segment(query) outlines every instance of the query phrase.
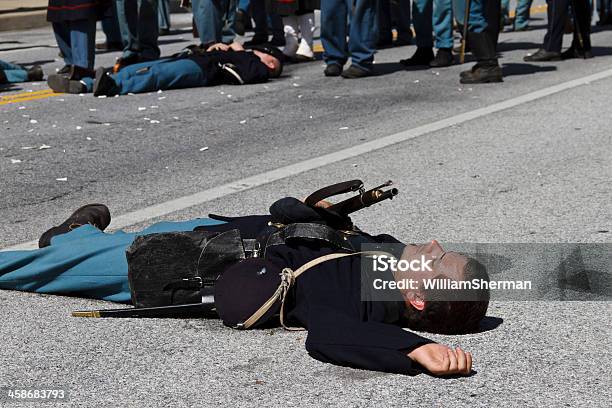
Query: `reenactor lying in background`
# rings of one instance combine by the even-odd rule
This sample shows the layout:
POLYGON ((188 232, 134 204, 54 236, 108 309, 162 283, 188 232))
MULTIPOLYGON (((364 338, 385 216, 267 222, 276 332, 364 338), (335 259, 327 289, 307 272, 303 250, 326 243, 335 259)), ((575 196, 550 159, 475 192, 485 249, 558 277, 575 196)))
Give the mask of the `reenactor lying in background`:
POLYGON ((182 52, 171 57, 126 66, 117 73, 112 73, 111 70, 100 67, 95 71, 95 78, 83 78, 79 80, 72 80, 70 75, 50 75, 48 81, 49 87, 57 92, 70 93, 84 93, 93 92, 95 96, 104 96, 125 95, 129 93, 141 93, 172 89, 212 86, 220 84, 250 84, 266 82, 270 78, 278 77, 282 73, 283 61, 282 52, 275 47, 257 46, 247 49, 235 42, 229 45, 218 43, 204 50, 196 46, 188 48, 182 52))
POLYGON ((42 81, 44 74, 40 65, 35 65, 28 69, 21 65, 10 63, 0 60, 0 85, 6 84, 19 83, 29 81, 42 81))

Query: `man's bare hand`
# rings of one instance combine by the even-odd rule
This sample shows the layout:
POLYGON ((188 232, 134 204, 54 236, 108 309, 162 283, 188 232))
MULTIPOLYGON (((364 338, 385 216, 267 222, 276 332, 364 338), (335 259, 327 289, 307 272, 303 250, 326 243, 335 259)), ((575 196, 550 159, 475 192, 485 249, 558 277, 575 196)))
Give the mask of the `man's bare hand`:
POLYGON ((242 44, 238 42, 235 41, 231 43, 229 47, 233 50, 236 51, 244 51, 244 48, 242 44))
POLYGON ((461 348, 452 349, 444 345, 432 343, 418 347, 409 353, 408 357, 420 364, 432 374, 436 376, 457 375, 470 375, 472 364, 472 355, 468 352, 464 352, 461 348))
POLYGON ((205 51, 228 51, 230 48, 230 46, 226 44, 221 43, 217 43, 212 45, 205 51))

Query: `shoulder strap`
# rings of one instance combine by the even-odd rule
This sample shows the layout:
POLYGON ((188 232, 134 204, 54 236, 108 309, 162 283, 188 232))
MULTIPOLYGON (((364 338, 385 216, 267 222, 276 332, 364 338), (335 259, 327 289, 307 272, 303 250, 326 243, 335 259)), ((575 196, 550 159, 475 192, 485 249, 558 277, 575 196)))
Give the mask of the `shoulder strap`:
POLYGON ((320 264, 328 261, 345 257, 360 255, 361 256, 388 255, 387 256, 393 255, 383 251, 363 251, 354 253, 333 253, 316 258, 306 263, 294 271, 290 268, 284 268, 281 272, 281 283, 273 295, 252 315, 243 323, 237 327, 244 329, 249 329, 279 300, 281 301, 280 320, 282 326, 288 330, 303 330, 303 328, 295 328, 286 326, 284 322, 284 306, 287 294, 289 290, 299 276, 308 270, 320 264))

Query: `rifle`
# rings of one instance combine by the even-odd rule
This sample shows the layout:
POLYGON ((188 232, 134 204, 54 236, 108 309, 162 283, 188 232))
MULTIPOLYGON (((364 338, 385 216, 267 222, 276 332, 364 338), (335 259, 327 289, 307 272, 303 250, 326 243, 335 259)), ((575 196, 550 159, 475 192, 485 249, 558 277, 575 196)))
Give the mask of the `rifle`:
POLYGON ((387 199, 391 199, 398 194, 398 188, 392 188, 387 190, 383 190, 383 188, 390 186, 394 183, 390 180, 378 186, 366 191, 362 180, 353 180, 335 184, 316 191, 305 200, 306 204, 314 208, 318 202, 332 196, 345 193, 358 191, 360 193, 353 197, 332 205, 326 209, 335 213, 345 216, 352 213, 387 199))

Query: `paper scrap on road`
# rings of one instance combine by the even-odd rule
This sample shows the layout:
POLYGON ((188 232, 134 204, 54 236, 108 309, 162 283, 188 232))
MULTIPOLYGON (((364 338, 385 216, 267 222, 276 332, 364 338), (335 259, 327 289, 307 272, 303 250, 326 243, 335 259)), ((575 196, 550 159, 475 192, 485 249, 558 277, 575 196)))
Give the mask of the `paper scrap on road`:
POLYGON ((67 181, 67 177, 63 177, 61 178, 56 178, 56 181, 67 181))
POLYGON ((18 159, 11 159, 11 163, 13 164, 17 164, 22 162, 22 160, 18 159))
POLYGON ((198 150, 200 151, 205 151, 209 149, 209 147, 207 146, 205 147, 203 147, 198 150))
POLYGON ((339 130, 346 130, 350 128, 345 126, 344 127, 340 127, 339 130))
POLYGON ((39 150, 43 150, 50 149, 51 147, 51 146, 44 144, 42 145, 37 149, 39 150))

